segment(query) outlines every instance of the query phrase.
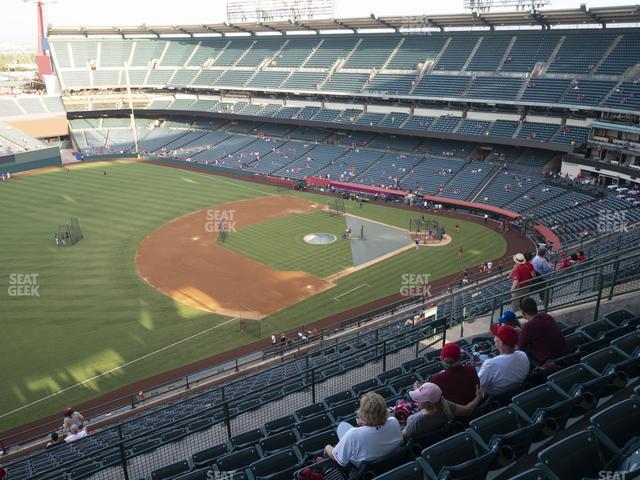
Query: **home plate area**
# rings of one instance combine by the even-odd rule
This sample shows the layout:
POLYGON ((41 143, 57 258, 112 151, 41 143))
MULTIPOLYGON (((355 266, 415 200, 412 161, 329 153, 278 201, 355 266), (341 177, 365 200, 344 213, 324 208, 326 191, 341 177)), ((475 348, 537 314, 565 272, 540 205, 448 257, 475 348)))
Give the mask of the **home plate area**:
POLYGON ((353 266, 357 267, 379 259, 406 247, 410 247, 412 243, 412 239, 408 231, 395 227, 369 220, 347 214, 345 216, 347 228, 351 230, 351 246, 353 266))

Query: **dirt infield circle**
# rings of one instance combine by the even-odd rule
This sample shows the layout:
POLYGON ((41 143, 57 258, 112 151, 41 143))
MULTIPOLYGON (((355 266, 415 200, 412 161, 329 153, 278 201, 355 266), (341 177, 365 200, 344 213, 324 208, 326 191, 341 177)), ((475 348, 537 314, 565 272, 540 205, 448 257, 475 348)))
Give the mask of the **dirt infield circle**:
POLYGON ((313 212, 325 208, 320 204, 288 196, 271 196, 217 205, 179 217, 165 224, 147 236, 139 246, 136 256, 136 264, 140 276, 154 288, 177 301, 205 311, 231 316, 253 319, 260 319, 279 310, 332 287, 333 283, 300 271, 281 271, 243 256, 222 246, 217 242, 219 229, 240 228, 289 214, 313 212))

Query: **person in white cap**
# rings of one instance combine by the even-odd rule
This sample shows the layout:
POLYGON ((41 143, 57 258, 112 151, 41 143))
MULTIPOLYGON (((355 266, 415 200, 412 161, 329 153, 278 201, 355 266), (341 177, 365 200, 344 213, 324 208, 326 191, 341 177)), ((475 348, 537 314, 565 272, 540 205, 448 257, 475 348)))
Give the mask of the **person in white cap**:
POLYGON ((530 283, 532 278, 531 269, 527 263, 525 256, 521 252, 512 257, 515 264, 511 273, 512 287, 511 285, 512 303, 512 311, 517 312, 519 311, 519 297, 526 296, 529 292, 530 283))
POLYGON ((411 399, 418 404, 420 410, 407 418, 407 423, 403 433, 404 439, 413 438, 418 438, 423 436, 446 425, 453 417, 460 416, 467 416, 471 414, 481 399, 482 394, 478 387, 476 390, 476 395, 472 401, 465 405, 458 405, 445 399, 439 386, 433 383, 427 382, 420 385, 417 381, 413 390, 408 393, 411 399))

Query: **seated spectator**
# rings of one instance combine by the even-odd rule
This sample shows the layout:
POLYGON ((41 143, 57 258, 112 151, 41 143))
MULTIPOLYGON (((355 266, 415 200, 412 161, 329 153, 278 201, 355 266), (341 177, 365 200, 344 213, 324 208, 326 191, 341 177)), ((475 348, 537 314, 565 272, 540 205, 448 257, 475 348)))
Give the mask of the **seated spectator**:
POLYGON ((419 438, 444 426, 449 423, 452 418, 456 416, 470 416, 482 397, 480 389, 477 386, 472 401, 464 405, 460 405, 447 400, 443 395, 442 391, 438 385, 429 382, 419 385, 416 381, 415 390, 409 392, 409 396, 418 404, 420 410, 408 417, 406 426, 402 433, 405 439, 412 438, 419 438))
POLYGON ((478 373, 481 389, 489 395, 499 395, 507 392, 521 385, 529 374, 530 364, 526 353, 516 350, 519 334, 513 326, 494 324, 491 328, 494 338, 495 345, 501 354, 483 361, 478 373))
POLYGON ((497 319, 497 323, 500 325, 507 325, 511 326, 519 332, 521 329, 521 325, 517 318, 516 314, 510 310, 505 310, 502 315, 502 316, 497 319))
POLYGON ((327 445, 324 451, 326 456, 334 460, 343 467, 351 464, 357 467, 364 461, 382 458, 400 447, 403 442, 401 427, 397 419, 389 414, 384 398, 379 394, 372 392, 367 392, 360 400, 356 421, 358 426, 354 427, 346 422, 342 422, 338 425, 337 430, 339 441, 335 447, 327 445))
POLYGON ((567 348, 564 335, 551 315, 542 312, 538 312, 537 303, 532 298, 526 297, 520 303, 520 309, 527 322, 523 325, 519 340, 517 345, 518 349, 526 353, 536 362, 541 365, 551 359, 560 357, 567 354, 567 348))
POLYGON ((52 432, 50 437, 50 441, 47 443, 46 448, 49 449, 57 446, 64 443, 64 439, 60 438, 59 434, 56 432, 52 432))
POLYGON ((70 430, 72 425, 77 425, 81 430, 83 427, 84 417, 78 412, 73 410, 70 406, 64 409, 63 429, 70 430))
POLYGON ((445 370, 431 377, 430 381, 441 389, 444 396, 447 400, 456 404, 466 405, 475 398, 479 381, 476 369, 469 365, 462 364, 461 359, 461 347, 456 343, 447 343, 443 348, 440 355, 445 370))
POLYGON ((70 443, 88 436, 88 432, 87 432, 86 428, 80 428, 75 424, 70 427, 70 434, 66 436, 64 441, 67 443, 70 443))

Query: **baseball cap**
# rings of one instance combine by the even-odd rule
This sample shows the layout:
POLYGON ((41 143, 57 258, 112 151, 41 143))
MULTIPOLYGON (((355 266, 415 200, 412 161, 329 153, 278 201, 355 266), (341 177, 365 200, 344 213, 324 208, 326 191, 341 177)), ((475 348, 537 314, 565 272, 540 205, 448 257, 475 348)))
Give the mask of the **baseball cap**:
POLYGON ((435 403, 439 402, 442 395, 442 391, 439 386, 433 383, 428 382, 422 384, 417 390, 413 390, 409 392, 409 397, 416 402, 421 403, 426 402, 431 403, 435 403))
POLYGON ((67 415, 71 414, 73 411, 74 410, 70 407, 66 407, 64 410, 64 414, 67 415))
POLYGON ((518 264, 522 264, 526 262, 524 255, 521 253, 519 253, 513 256, 513 258, 514 262, 518 264))
POLYGON ((460 361, 461 355, 461 350, 460 346, 456 343, 451 342, 444 345, 441 351, 440 356, 441 360, 449 359, 456 363, 460 361))
POLYGON ((497 337, 506 345, 511 347, 515 347, 517 345, 519 337, 518 331, 512 326, 508 325, 493 324, 491 327, 491 331, 493 335, 497 337))
POLYGON ((498 324, 503 324, 517 321, 517 317, 514 312, 513 312, 509 310, 505 310, 502 316, 497 319, 498 324))

